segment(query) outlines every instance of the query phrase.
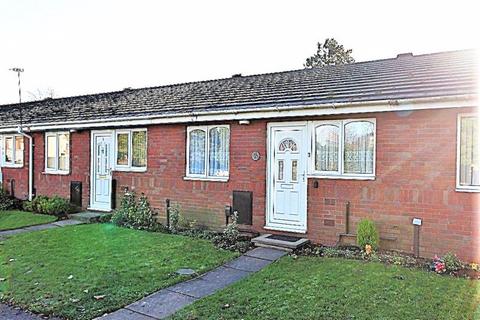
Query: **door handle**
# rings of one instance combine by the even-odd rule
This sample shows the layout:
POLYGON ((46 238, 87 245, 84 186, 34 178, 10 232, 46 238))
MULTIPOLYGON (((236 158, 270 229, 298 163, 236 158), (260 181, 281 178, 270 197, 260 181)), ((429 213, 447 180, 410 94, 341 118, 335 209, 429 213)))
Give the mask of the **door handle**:
POLYGON ((302 175, 302 181, 305 182, 306 174, 306 172, 303 172, 302 175))

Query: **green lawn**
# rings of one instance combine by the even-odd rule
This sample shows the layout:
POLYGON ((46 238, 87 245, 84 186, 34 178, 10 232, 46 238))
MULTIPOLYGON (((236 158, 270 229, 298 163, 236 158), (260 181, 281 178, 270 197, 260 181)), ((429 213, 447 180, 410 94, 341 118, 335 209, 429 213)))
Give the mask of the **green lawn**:
POLYGON ((18 211, 0 211, 0 230, 6 230, 19 228, 29 226, 48 223, 56 221, 56 217, 48 215, 35 214, 30 212, 18 211))
POLYGON ((214 295, 198 301, 175 315, 173 319, 343 319, 471 319, 475 318, 480 319, 478 311, 480 282, 437 275, 426 271, 351 260, 308 257, 301 257, 296 260, 290 257, 285 257, 258 273, 214 295))
POLYGON ((180 268, 191 268, 201 273, 213 268, 234 257, 235 253, 217 249, 208 241, 173 235, 132 230, 118 227, 108 224, 91 224, 74 226, 16 235, 0 243, 0 278, 7 278, 0 283, 0 298, 38 313, 58 315, 70 319, 89 319, 117 309, 159 289, 169 286, 186 278, 174 273, 180 268), (98 300, 93 296, 105 296, 98 300))

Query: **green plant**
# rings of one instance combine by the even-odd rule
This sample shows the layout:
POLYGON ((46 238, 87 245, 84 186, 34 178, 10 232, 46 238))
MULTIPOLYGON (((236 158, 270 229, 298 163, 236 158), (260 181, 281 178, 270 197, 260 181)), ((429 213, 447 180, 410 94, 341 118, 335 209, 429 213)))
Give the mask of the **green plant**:
POLYGON ((181 219, 180 209, 179 205, 173 205, 168 208, 169 214, 169 225, 168 227, 170 232, 175 233, 179 232, 179 227, 181 219))
POLYGON ((23 210, 43 214, 53 215, 59 217, 63 217, 70 213, 77 211, 77 208, 71 204, 70 204, 68 200, 60 197, 56 196, 50 198, 46 196, 37 196, 31 201, 23 201, 22 206, 23 210))
POLYGON ((369 219, 363 219, 358 223, 357 230, 357 244, 364 250, 367 245, 370 245, 373 250, 377 250, 379 246, 379 234, 374 222, 369 219))
POLYGON ((134 192, 126 192, 123 198, 122 197, 120 208, 114 212, 111 221, 116 225, 134 229, 145 230, 150 230, 152 231, 157 230, 158 224, 155 218, 156 214, 151 207, 145 195, 142 195, 137 203, 136 197, 134 192))
POLYGON ((463 264, 462 263, 454 253, 448 252, 448 253, 444 255, 442 259, 444 263, 446 271, 447 272, 452 273, 450 272, 455 272, 463 268, 463 264))
POLYGON ((0 188, 0 211, 10 210, 20 208, 20 200, 16 199, 10 195, 4 190, 0 188))

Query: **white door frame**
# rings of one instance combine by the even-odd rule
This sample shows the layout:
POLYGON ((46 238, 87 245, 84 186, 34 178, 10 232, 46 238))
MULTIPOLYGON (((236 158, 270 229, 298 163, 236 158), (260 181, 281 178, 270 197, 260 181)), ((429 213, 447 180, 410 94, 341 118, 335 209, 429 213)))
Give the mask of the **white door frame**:
MULTIPOLYGON (((110 162, 112 165, 112 171, 113 173, 114 155, 113 157, 114 145, 114 130, 96 130, 91 132, 90 151, 90 194, 89 209, 98 211, 102 211, 111 212, 111 195, 112 191, 110 187, 110 209, 98 208, 94 207, 95 189, 95 175, 96 177, 95 170, 95 152, 96 154, 95 137, 98 136, 111 136, 111 147, 110 158, 111 156, 110 162)), ((110 174, 110 186, 112 180, 113 174, 110 174)))
POLYGON ((308 197, 307 193, 308 189, 308 173, 309 159, 311 147, 311 140, 308 131, 308 121, 297 121, 293 122, 272 122, 267 124, 267 158, 266 175, 267 179, 266 188, 266 202, 265 229, 298 233, 307 233, 308 209, 307 211, 308 205, 307 201, 308 197), (300 126, 304 128, 304 135, 302 143, 302 152, 306 162, 305 165, 305 178, 303 183, 304 193, 304 197, 303 197, 305 212, 304 226, 299 228, 293 228, 289 226, 282 227, 269 225, 269 219, 273 212, 272 210, 273 206, 273 197, 272 193, 273 189, 273 185, 272 168, 274 168, 274 154, 275 148, 274 129, 279 128, 300 127, 300 126))

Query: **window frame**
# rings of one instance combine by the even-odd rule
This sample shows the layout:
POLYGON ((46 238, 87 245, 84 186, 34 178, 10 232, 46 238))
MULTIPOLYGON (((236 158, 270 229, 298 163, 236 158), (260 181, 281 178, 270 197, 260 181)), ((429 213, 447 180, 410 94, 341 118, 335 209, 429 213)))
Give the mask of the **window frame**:
POLYGON ((22 168, 24 167, 25 159, 25 140, 23 136, 19 134, 6 134, 1 136, 0 143, 1 141, 0 150, 0 164, 2 167, 9 168, 22 168), (16 138, 20 136, 23 140, 22 147, 22 163, 18 164, 14 163, 16 162, 16 138), (6 162, 5 159, 5 155, 6 149, 5 145, 8 138, 12 138, 13 142, 12 161, 10 162, 6 162))
POLYGON ((231 139, 231 132, 230 125, 225 125, 222 124, 218 125, 192 126, 187 126, 186 139, 186 168, 184 180, 195 180, 216 181, 225 182, 229 180, 230 174, 230 165, 231 159, 230 155, 231 139), (228 138, 229 142, 228 155, 228 176, 209 176, 209 157, 210 145, 209 141, 210 135, 210 130, 214 128, 224 128, 228 129, 228 138), (205 132, 205 164, 204 169, 205 174, 190 174, 190 133, 195 130, 201 130, 205 132))
POLYGON ((376 128, 376 118, 356 118, 352 119, 338 119, 314 121, 310 122, 311 148, 309 166, 309 177, 315 178, 338 179, 367 180, 374 180, 376 176, 376 139, 377 135, 376 128), (345 173, 344 157, 345 151, 345 129, 346 125, 355 122, 369 122, 373 124, 374 139, 373 144, 373 156, 372 173, 367 173, 363 174, 357 173, 345 173), (316 128, 322 125, 333 125, 339 127, 338 160, 338 171, 320 171, 315 169, 316 155, 316 128))
POLYGON ((480 122, 480 116, 475 113, 461 113, 457 114, 457 118, 456 151, 456 192, 480 192, 480 186, 466 186, 460 184, 460 164, 461 158, 460 160, 461 154, 461 122, 462 118, 471 117, 476 117, 478 122, 480 122))
POLYGON ((146 172, 148 165, 148 128, 135 128, 133 129, 122 129, 114 130, 113 137, 114 135, 114 165, 113 167, 115 171, 130 172, 146 172), (132 166, 133 156, 133 132, 145 132, 146 145, 146 153, 145 166, 143 167, 132 166), (128 134, 128 165, 117 165, 118 155, 118 134, 128 134))
POLYGON ((70 174, 70 170, 71 166, 70 162, 71 156, 70 158, 71 149, 70 132, 66 131, 59 132, 45 132, 44 137, 44 174, 57 174, 66 175, 70 174), (59 158, 60 160, 59 151, 59 136, 63 134, 67 135, 69 140, 67 157, 68 169, 66 170, 59 169, 59 158), (48 168, 48 137, 55 137, 55 169, 48 168))

